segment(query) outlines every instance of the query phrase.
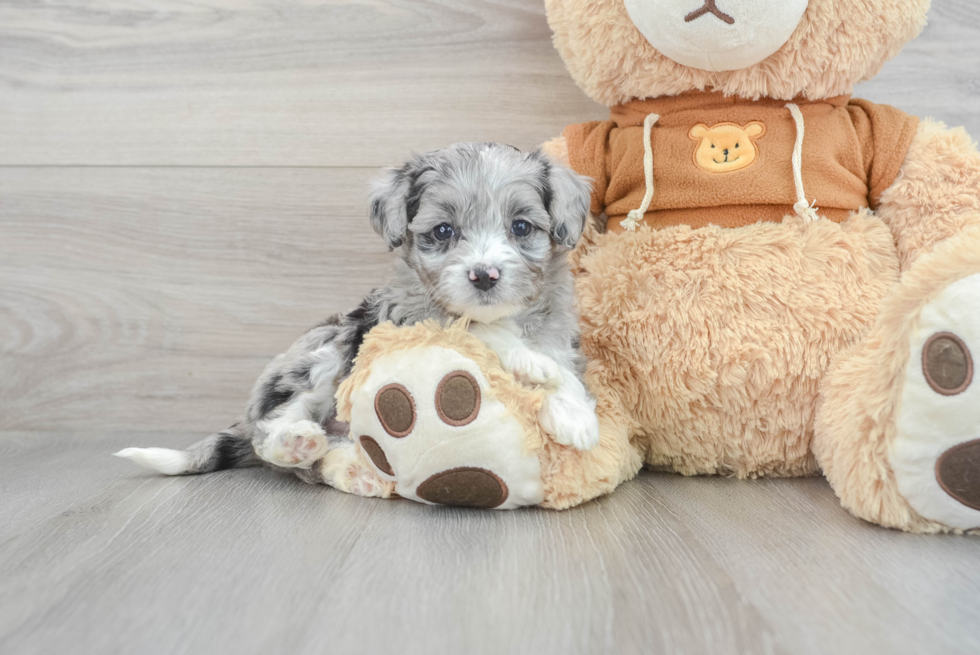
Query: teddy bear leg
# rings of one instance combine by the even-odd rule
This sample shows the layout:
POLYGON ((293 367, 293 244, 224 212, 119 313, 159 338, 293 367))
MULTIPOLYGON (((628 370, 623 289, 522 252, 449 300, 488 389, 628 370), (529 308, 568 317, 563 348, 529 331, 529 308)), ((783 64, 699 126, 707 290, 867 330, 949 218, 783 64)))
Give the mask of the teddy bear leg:
POLYGON ((868 521, 912 532, 966 531, 980 528, 980 381, 975 381, 974 362, 980 354, 980 224, 963 230, 917 255, 885 300, 876 323, 864 339, 835 358, 821 388, 821 398, 815 422, 814 454, 845 508, 868 521))
POLYGON ((542 480, 545 492, 541 506, 557 509, 572 507, 609 493, 622 483, 635 477, 643 465, 643 453, 631 437, 636 431, 636 424, 629 419, 617 397, 601 383, 601 364, 590 365, 587 380, 596 397, 600 436, 598 445, 587 451, 573 450, 546 439, 540 456, 542 480))

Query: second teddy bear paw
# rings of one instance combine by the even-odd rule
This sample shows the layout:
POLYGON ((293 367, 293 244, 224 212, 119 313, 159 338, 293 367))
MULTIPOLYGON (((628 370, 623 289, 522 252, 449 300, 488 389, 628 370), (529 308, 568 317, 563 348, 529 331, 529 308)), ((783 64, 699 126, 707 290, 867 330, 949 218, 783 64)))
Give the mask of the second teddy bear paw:
POLYGON ((948 286, 923 308, 911 341, 911 357, 907 367, 899 414, 896 419, 896 437, 890 449, 890 461, 900 491, 914 509, 924 517, 961 530, 980 528, 980 382, 975 380, 974 357, 980 354, 980 273, 959 280, 948 286))
POLYGON ((539 413, 539 418, 542 429, 552 437, 557 443, 581 450, 589 450, 599 443, 599 428, 594 401, 588 401, 584 399, 570 396, 561 392, 556 392, 547 398, 539 413))

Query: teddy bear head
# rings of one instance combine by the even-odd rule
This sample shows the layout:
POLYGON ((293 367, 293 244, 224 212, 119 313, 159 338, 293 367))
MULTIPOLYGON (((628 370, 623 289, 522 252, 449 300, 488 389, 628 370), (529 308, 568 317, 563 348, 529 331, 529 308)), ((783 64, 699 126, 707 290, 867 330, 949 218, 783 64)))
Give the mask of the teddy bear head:
POLYGON ((924 27, 930 0, 545 0, 555 44, 577 84, 596 101, 611 106, 632 100, 674 95, 696 90, 721 92, 750 99, 771 98, 788 101, 801 95, 813 100, 851 93, 855 84, 875 75, 886 61, 897 54, 924 27))

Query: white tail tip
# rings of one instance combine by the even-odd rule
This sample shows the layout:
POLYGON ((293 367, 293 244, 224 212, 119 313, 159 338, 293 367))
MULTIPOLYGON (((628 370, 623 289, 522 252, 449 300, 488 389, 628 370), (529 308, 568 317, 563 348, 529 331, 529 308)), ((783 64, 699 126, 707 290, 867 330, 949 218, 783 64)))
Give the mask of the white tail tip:
POLYGON ((190 457, 188 452, 161 448, 127 448, 113 454, 115 456, 128 459, 145 468, 151 469, 167 475, 180 475, 190 471, 190 457))

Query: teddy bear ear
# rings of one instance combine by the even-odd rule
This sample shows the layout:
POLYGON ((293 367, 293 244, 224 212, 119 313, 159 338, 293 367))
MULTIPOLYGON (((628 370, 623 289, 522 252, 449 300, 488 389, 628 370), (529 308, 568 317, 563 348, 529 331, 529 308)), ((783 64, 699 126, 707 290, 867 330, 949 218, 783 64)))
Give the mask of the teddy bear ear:
POLYGON ((690 130, 689 136, 691 139, 698 140, 702 139, 708 136, 709 132, 708 127, 703 124, 699 124, 694 127, 690 130))
POLYGON ((407 234, 408 227, 417 212, 425 186, 421 178, 424 173, 434 170, 427 160, 425 155, 415 155, 401 168, 389 168, 377 179, 372 183, 370 190, 370 222, 373 229, 383 237, 390 250, 401 246, 407 234))
POLYGON ((766 133, 766 128, 764 124, 759 122, 751 122, 745 127, 745 131, 748 136, 752 138, 758 138, 762 136, 766 133))
POLYGON ((589 216, 592 185, 590 179, 580 175, 568 168, 554 162, 539 150, 529 155, 540 164, 539 189, 543 203, 551 218, 550 236, 554 242, 567 248, 574 248, 582 234, 589 216))

